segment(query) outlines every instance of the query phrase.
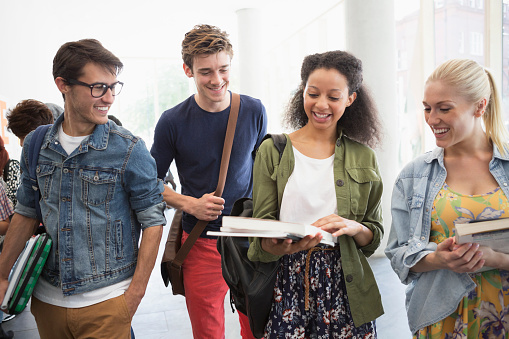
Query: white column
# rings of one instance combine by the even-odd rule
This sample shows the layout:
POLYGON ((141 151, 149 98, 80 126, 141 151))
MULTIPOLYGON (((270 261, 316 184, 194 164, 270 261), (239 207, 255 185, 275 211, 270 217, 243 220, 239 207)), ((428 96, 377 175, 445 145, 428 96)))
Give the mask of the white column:
POLYGON ((394 0, 345 0, 346 49, 357 57, 363 62, 364 78, 364 83, 370 88, 378 108, 384 128, 384 142, 381 150, 376 149, 384 186, 384 193, 382 199, 385 234, 384 240, 377 253, 382 255, 386 244, 391 223, 390 204, 392 189, 398 170, 398 145, 399 147, 397 112, 396 61, 394 0))
POLYGON ((251 8, 244 8, 236 11, 238 24, 238 41, 234 49, 234 58, 238 58, 237 68, 239 66, 239 77, 235 86, 240 93, 249 95, 256 98, 261 98, 263 91, 262 84, 263 62, 263 49, 264 45, 262 39, 262 26, 261 13, 259 9, 251 8))

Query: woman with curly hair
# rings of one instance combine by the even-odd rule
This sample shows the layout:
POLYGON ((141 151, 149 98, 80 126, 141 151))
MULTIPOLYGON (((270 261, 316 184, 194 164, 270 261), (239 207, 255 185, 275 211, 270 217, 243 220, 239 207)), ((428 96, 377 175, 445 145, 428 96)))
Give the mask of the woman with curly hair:
POLYGON ((286 136, 287 142, 281 158, 271 138, 264 141, 258 150, 254 164, 253 217, 315 225, 339 238, 337 247, 327 247, 320 244, 321 234, 309 235, 297 242, 286 239, 253 238, 248 255, 251 260, 266 262, 280 260, 271 311, 265 330, 265 338, 280 338, 289 336, 319 338, 376 338, 374 319, 383 314, 380 294, 372 271, 366 259, 378 248, 383 234, 381 205, 382 183, 375 154, 369 146, 377 146, 381 140, 381 130, 375 105, 363 82, 361 61, 349 53, 341 50, 306 56, 302 66, 300 87, 291 100, 285 118, 286 123, 297 130, 286 136))

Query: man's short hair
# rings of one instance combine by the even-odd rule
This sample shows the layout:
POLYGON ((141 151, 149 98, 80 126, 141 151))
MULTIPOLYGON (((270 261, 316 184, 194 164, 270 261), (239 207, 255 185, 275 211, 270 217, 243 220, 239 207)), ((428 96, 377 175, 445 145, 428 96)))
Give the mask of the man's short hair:
POLYGON ((233 49, 227 34, 225 31, 221 31, 218 27, 204 24, 202 25, 196 25, 192 30, 185 34, 185 38, 182 42, 182 57, 185 64, 192 70, 194 58, 199 55, 208 54, 215 54, 224 51, 230 56, 230 59, 233 58, 233 49))
POLYGON ((57 52, 53 60, 53 78, 61 77, 66 80, 73 79, 78 79, 83 73, 83 69, 87 63, 93 63, 103 67, 115 76, 122 70, 123 66, 122 62, 111 52, 105 48, 98 40, 92 39, 84 39, 74 42, 68 42, 62 45, 57 52))
POLYGON ((43 103, 39 101, 31 99, 25 100, 18 103, 15 108, 7 112, 6 117, 8 123, 7 128, 20 139, 24 139, 26 135, 41 125, 51 124, 54 122, 53 115, 49 108, 43 103))

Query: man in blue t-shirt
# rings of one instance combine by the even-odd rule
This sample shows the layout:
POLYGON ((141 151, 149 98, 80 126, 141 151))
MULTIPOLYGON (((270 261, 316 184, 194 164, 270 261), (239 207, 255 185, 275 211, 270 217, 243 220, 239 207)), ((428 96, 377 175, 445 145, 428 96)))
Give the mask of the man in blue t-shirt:
MULTIPOLYGON (((220 256, 216 248, 217 239, 206 234, 209 230, 219 231, 222 215, 229 215, 234 202, 237 198, 252 196, 252 168, 256 150, 266 133, 267 118, 265 109, 261 101, 241 94, 238 119, 224 191, 222 197, 215 197, 213 193, 217 185, 224 141, 231 102, 231 94, 228 90, 231 61, 233 51, 227 33, 214 26, 198 25, 187 33, 182 43, 182 52, 185 74, 196 82, 197 92, 181 103, 163 113, 156 126, 151 154, 155 158, 159 178, 164 179, 171 163, 175 161, 182 189, 180 194, 165 186, 164 198, 166 203, 183 211, 183 242, 200 219, 210 222, 185 259, 183 267, 186 302, 195 338, 224 338, 224 299, 228 288, 222 277, 220 256)), ((239 313, 242 338, 253 338, 247 317, 239 313)))

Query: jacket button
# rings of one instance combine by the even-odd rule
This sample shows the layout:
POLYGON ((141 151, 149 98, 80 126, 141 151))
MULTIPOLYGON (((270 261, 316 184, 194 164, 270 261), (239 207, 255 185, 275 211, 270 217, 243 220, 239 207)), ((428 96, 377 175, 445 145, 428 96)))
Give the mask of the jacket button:
POLYGON ((336 142, 336 146, 339 147, 341 144, 341 140, 338 139, 336 142))
POLYGON ((340 179, 339 178, 336 182, 337 186, 341 187, 344 186, 344 181, 340 179))
POLYGON ((350 274, 349 273, 346 277, 346 281, 349 283, 353 281, 353 276, 350 274))

